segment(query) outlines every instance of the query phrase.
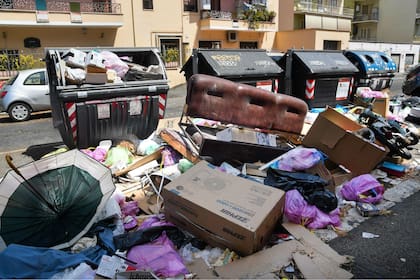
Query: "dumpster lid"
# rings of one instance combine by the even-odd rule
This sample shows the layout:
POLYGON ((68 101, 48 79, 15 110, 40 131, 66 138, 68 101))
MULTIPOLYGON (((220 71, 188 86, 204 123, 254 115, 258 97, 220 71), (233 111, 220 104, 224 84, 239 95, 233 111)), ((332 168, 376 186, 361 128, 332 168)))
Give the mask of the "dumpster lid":
POLYGON ((359 70, 365 73, 372 74, 370 73, 392 72, 396 72, 396 65, 390 56, 383 52, 374 51, 350 50, 344 52, 345 56, 349 58, 353 63, 358 66, 359 70))
MULTIPOLYGON (((197 51, 199 63, 207 63, 216 76, 223 77, 238 77, 261 76, 274 76, 279 74, 283 71, 266 52, 265 50, 261 49, 257 50, 253 49, 199 49, 197 51)), ((192 67, 193 57, 191 56, 180 71, 186 71, 186 69, 192 67)), ((201 73, 204 74, 213 74, 211 73, 201 73)))
MULTIPOLYGON (((342 52, 336 51, 307 51, 303 50, 301 51, 293 51, 293 55, 299 59, 306 67, 308 71, 312 74, 325 74, 332 73, 336 74, 341 73, 357 73, 358 69, 344 56, 342 52)), ((285 60, 286 56, 283 57, 285 60)))

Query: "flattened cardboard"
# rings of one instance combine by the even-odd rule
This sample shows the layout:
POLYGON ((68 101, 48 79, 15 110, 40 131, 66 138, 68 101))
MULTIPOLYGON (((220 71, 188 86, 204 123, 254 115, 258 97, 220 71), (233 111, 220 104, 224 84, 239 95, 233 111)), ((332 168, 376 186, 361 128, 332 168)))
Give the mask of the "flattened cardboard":
POLYGON ((378 143, 371 143, 352 133, 353 132, 359 130, 362 126, 333 109, 328 107, 326 111, 320 113, 305 137, 302 142, 304 146, 317 148, 326 154, 330 160, 345 167, 351 171, 355 176, 368 173, 372 170, 385 158, 389 151, 388 148, 378 143))
POLYGON ((220 277, 224 279, 259 279, 264 275, 277 272, 282 268, 290 264, 292 258, 306 279, 349 279, 353 277, 351 273, 341 268, 340 265, 348 263, 349 259, 345 256, 340 255, 303 226, 289 223, 282 224, 296 239, 281 243, 260 251, 252 255, 242 258, 224 266, 215 268, 220 277))
POLYGON ((201 161, 164 187, 162 194, 164 198, 165 216, 168 220, 214 246, 227 247, 243 255, 249 255, 261 249, 267 242, 274 228, 281 218, 284 205, 284 194, 282 190, 266 186, 257 182, 231 175, 218 170, 206 161, 201 161))
POLYGON ((275 147, 277 146, 276 141, 276 136, 273 134, 265 133, 245 128, 231 127, 225 129, 216 133, 217 139, 223 141, 231 142, 232 141, 239 142, 243 142, 253 144, 263 145, 275 147))

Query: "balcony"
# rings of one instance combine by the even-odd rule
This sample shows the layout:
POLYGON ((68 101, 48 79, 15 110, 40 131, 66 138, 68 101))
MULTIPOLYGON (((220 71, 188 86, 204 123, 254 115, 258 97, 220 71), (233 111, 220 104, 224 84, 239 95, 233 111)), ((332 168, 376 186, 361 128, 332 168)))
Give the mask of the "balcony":
POLYGON ((43 6, 37 6, 35 0, 21 0, 17 1, 7 0, 0 0, 0 26, 17 27, 73 27, 78 26, 87 27, 110 28, 120 28, 123 24, 123 16, 120 3, 112 3, 111 1, 101 2, 95 2, 91 1, 87 2, 60 1, 47 0, 43 6))
POLYGON ((299 14, 299 13, 303 14, 308 13, 323 15, 337 17, 349 18, 349 19, 353 18, 354 10, 352 9, 346 8, 342 8, 335 6, 319 4, 308 1, 295 0, 294 5, 294 10, 295 14, 299 14))
POLYGON ((371 22, 378 22, 379 20, 379 14, 377 13, 372 13, 370 14, 355 14, 353 19, 353 23, 371 22))
POLYGON ((201 30, 231 30, 244 31, 267 32, 269 31, 274 32, 276 31, 276 24, 271 21, 253 21, 243 20, 237 19, 233 17, 231 12, 210 10, 201 10, 201 20, 200 22, 201 26, 201 30))
MULTIPOLYGON (((121 3, 113 3, 111 1, 107 2, 80 2, 80 13, 88 13, 111 14, 121 14, 121 3)), ((0 11, 4 10, 25 11, 34 11, 39 10, 36 6, 36 0, 21 0, 17 1, 9 0, 0 0, 0 11)), ((51 12, 70 12, 70 1, 46 1, 46 11, 51 12)))

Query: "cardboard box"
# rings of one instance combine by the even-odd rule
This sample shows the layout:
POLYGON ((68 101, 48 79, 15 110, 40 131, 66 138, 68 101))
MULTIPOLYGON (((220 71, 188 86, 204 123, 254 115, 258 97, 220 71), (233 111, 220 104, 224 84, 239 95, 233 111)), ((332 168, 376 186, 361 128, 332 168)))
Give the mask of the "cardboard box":
POLYGON ((342 114, 329 107, 324 112, 320 113, 303 140, 303 145, 307 147, 313 147, 318 149, 326 154, 330 160, 337 164, 342 165, 351 171, 354 176, 368 173, 376 167, 386 156, 389 152, 389 149, 379 143, 371 143, 351 132, 359 130, 362 126, 356 122, 348 118, 342 114))
POLYGON ((96 84, 103 84, 107 83, 107 74, 105 73, 87 73, 86 72, 85 83, 96 84))
POLYGON ((245 128, 229 127, 225 129, 216 133, 216 136, 218 140, 230 142, 233 141, 238 142, 242 142, 254 144, 270 146, 275 147, 277 146, 276 141, 276 136, 272 134, 265 133, 252 130, 245 128))
POLYGON ((249 180, 231 175, 218 170, 212 165, 205 161, 201 161, 186 172, 165 186, 163 190, 165 216, 167 220, 184 229, 213 246, 227 247, 243 255, 249 255, 263 248, 269 239, 274 228, 282 217, 284 202, 284 191, 249 180))
POLYGON ((388 113, 389 109, 389 96, 382 98, 376 98, 373 104, 373 109, 372 107, 373 112, 377 113, 385 117, 388 113))

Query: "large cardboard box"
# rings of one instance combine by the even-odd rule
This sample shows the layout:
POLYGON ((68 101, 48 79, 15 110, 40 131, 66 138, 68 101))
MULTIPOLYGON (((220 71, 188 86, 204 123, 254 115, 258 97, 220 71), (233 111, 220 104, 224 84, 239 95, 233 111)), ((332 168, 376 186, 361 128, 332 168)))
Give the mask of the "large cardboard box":
POLYGON ((205 161, 201 161, 163 188, 165 216, 170 221, 213 246, 226 247, 243 255, 249 255, 263 248, 269 239, 272 232, 277 223, 281 220, 284 206, 284 191, 267 186, 254 181, 242 178, 219 171, 212 165, 205 161))
POLYGON ((361 125, 329 107, 324 112, 320 113, 303 140, 303 145, 309 147, 314 147, 325 153, 331 161, 341 165, 350 170, 354 176, 368 173, 372 170, 385 158, 389 151, 389 149, 379 143, 371 143, 353 133, 363 127, 361 125))

